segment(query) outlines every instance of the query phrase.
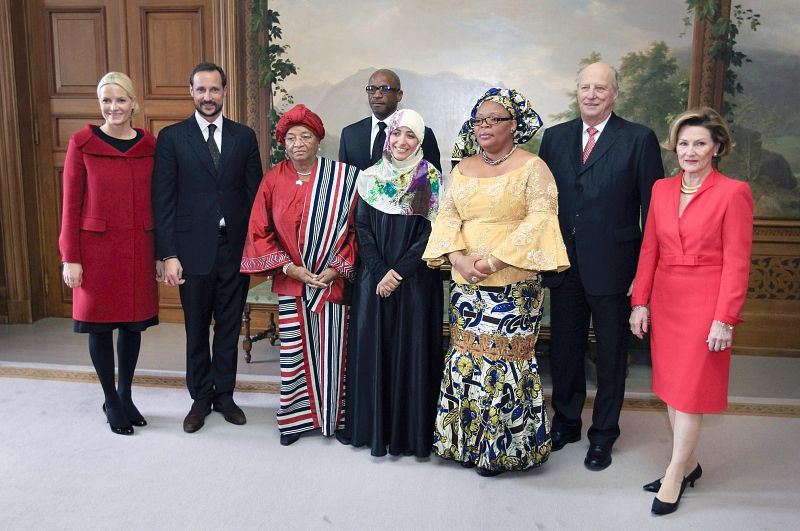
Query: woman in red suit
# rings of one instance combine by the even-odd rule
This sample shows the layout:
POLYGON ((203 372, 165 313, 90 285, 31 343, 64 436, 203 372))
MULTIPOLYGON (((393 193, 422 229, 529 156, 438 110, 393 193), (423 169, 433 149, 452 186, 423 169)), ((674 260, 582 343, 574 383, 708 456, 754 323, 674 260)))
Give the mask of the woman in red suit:
POLYGON ((687 483, 693 485, 703 472, 694 454, 700 433, 702 414, 719 412, 726 408, 730 358, 734 326, 742 321, 739 315, 744 303, 747 290, 752 239, 753 203, 750 187, 745 183, 723 176, 716 168, 716 160, 730 152, 732 145, 730 134, 724 119, 711 108, 699 108, 684 112, 673 121, 665 148, 676 152, 682 170, 679 175, 655 182, 632 294, 631 332, 641 339, 648 330, 648 302, 650 307, 653 391, 666 403, 673 434, 672 457, 663 479, 645 485, 643 489, 657 493, 652 506, 653 514, 666 514, 675 511, 687 483))
POLYGON ((89 334, 89 352, 105 396, 103 408, 112 431, 124 435, 133 435, 133 425, 143 426, 147 423, 132 401, 131 386, 140 348, 140 332, 158 323, 157 282, 163 274, 163 264, 154 258, 151 180, 156 140, 149 132, 131 127, 131 118, 138 108, 132 81, 124 73, 110 72, 99 81, 97 92, 104 124, 100 126, 88 125, 70 139, 64 166, 62 224, 59 243, 63 266, 63 280, 73 291, 74 332, 89 334), (115 387, 113 329, 118 329, 117 350, 119 361, 119 383, 115 387))

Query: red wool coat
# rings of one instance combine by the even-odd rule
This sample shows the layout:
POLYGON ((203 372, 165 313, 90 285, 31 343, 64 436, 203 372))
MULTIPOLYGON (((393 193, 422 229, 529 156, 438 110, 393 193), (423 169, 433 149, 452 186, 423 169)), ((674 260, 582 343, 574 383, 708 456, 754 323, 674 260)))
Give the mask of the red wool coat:
POLYGON ((135 322, 149 319, 158 314, 158 299, 155 266, 151 196, 151 180, 155 149, 155 139, 147 130, 139 142, 125 153, 121 153, 93 133, 96 126, 88 125, 70 139, 63 171, 63 195, 62 222, 59 244, 62 261, 80 263, 83 268, 82 286, 73 289, 73 319, 90 322, 135 322))

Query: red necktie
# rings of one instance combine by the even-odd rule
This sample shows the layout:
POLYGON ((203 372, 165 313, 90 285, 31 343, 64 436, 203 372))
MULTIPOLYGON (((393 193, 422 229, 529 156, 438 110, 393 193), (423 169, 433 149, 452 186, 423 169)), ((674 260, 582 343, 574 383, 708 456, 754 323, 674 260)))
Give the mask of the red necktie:
POLYGON ((588 135, 589 135, 587 143, 583 151, 583 163, 585 164, 588 159, 590 154, 592 150, 595 145, 595 136, 599 130, 593 127, 589 127, 587 130, 588 135))

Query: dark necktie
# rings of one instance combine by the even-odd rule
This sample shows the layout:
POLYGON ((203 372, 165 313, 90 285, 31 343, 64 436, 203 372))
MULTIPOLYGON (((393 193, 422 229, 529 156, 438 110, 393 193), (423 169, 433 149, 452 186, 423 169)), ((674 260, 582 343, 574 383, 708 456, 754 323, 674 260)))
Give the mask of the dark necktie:
POLYGON ((376 163, 380 159, 382 155, 383 149, 386 139, 386 134, 385 130, 388 125, 384 122, 378 122, 379 131, 376 136, 372 147, 371 162, 370 160, 371 165, 376 163))
POLYGON ((216 143, 214 139, 214 133, 217 127, 215 124, 210 124, 208 127, 208 135, 207 144, 215 169, 218 170, 220 156, 220 152, 216 143))
POLYGON ((587 130, 588 136, 588 140, 583 152, 583 163, 585 164, 588 159, 590 154, 596 143, 595 136, 599 131, 595 128, 590 126, 587 130))

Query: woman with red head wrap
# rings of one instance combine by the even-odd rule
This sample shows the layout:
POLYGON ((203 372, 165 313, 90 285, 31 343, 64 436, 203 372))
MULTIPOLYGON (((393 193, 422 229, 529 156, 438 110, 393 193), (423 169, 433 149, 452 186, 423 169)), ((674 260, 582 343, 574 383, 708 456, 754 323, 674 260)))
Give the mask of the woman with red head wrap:
POLYGON ((282 445, 289 445, 297 440, 301 432, 319 428, 324 436, 330 436, 343 427, 344 363, 348 309, 345 303, 345 281, 353 280, 356 248, 352 209, 356 194, 357 168, 318 156, 317 151, 325 132, 321 119, 301 103, 283 114, 276 127, 276 140, 285 145, 288 158, 265 173, 253 206, 241 266, 242 273, 266 273, 272 277, 273 292, 278 293, 281 381, 280 407, 277 415, 282 445))

